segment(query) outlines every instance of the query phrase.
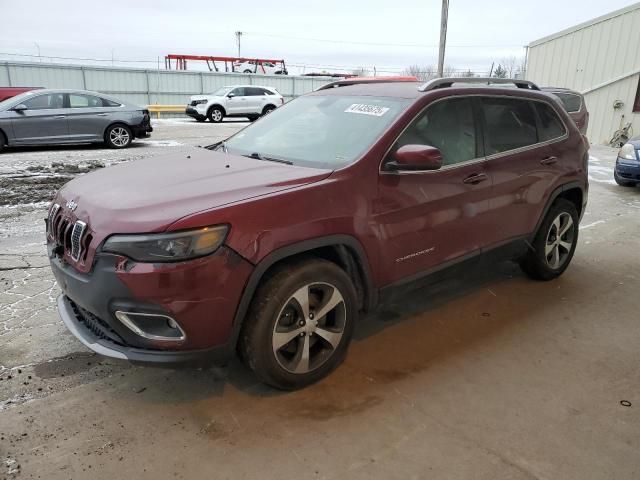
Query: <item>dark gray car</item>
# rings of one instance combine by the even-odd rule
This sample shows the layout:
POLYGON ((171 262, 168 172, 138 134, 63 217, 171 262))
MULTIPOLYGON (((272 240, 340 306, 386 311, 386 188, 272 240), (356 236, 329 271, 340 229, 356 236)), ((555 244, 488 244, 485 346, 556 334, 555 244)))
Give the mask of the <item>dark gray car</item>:
POLYGON ((24 93, 0 102, 0 151, 6 146, 84 143, 103 143, 112 148, 127 148, 134 138, 147 137, 152 130, 148 111, 138 106, 124 103, 116 99, 94 92, 78 90, 56 90, 44 89, 24 93))

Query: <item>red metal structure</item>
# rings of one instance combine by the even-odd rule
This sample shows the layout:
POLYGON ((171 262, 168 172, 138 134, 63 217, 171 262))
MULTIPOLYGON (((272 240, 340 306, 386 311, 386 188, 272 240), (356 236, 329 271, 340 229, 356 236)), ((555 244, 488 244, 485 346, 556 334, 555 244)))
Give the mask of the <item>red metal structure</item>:
POLYGON ((281 65, 281 72, 286 73, 286 67, 284 59, 265 59, 241 57, 207 56, 197 55, 169 54, 165 56, 165 69, 172 70, 172 60, 175 60, 175 70, 187 70, 187 61, 205 61, 210 71, 222 71, 215 62, 224 62, 224 72, 235 72, 234 64, 237 63, 253 62, 254 68, 254 73, 266 73, 263 63, 271 63, 275 65, 281 65))
POLYGON ((10 98, 22 93, 29 91, 38 89, 42 89, 44 87, 0 87, 0 101, 10 98))

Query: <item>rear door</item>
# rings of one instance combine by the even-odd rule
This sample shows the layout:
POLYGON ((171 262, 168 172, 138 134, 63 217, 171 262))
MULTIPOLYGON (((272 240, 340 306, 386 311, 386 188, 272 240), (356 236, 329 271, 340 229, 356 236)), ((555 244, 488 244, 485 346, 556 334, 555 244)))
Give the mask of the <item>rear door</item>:
POLYGON ((497 96, 481 98, 487 168, 493 179, 493 187, 489 204, 492 238, 490 244, 494 245, 532 233, 549 194, 561 174, 562 154, 555 144, 567 136, 566 127, 550 105, 544 102, 514 97, 497 96))
POLYGON ((104 100, 100 97, 92 95, 76 93, 70 93, 68 96, 68 111, 69 135, 72 140, 81 142, 102 141, 106 128, 113 120, 114 110, 117 111, 117 107, 106 105, 104 100))
POLYGON ((14 112, 11 119, 16 144, 42 144, 68 141, 68 127, 67 112, 64 106, 64 93, 49 93, 35 96, 23 102, 27 109, 20 112, 14 112))
POLYGON ((491 182, 482 153, 481 138, 476 119, 473 97, 441 99, 427 107, 405 130, 392 147, 391 152, 404 145, 417 144, 437 147, 443 155, 443 166, 440 170, 408 172, 381 172, 379 179, 379 202, 380 213, 377 217, 382 241, 380 246, 382 271, 386 273, 382 282, 388 284, 420 275, 450 262, 479 252, 486 239, 486 218, 491 187, 491 182))
POLYGON ((246 88, 248 95, 248 106, 252 113, 261 113, 262 109, 266 102, 266 93, 264 89, 257 87, 250 87, 246 88))

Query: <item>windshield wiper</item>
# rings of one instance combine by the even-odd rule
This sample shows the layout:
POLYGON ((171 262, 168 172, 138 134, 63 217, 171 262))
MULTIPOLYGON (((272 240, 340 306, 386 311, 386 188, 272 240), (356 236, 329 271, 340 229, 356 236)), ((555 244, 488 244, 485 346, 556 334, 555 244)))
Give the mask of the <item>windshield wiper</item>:
POLYGON ((293 162, 287 160, 270 157, 264 156, 257 152, 253 152, 253 153, 243 156, 250 158, 259 160, 268 161, 285 164, 289 165, 293 165, 293 162))

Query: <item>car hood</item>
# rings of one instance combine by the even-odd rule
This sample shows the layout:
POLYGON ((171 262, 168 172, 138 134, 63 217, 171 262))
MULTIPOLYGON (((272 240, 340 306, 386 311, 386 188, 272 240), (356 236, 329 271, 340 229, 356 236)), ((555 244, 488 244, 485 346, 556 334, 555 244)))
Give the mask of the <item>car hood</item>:
POLYGON ((224 98, 223 96, 200 94, 202 95, 198 95, 192 96, 190 97, 190 101, 205 100, 219 101, 224 98))
POLYGON ((101 237, 114 233, 151 232, 164 230, 178 219, 194 213, 293 188, 319 181, 329 176, 333 171, 294 166, 199 149, 188 154, 184 153, 140 160, 103 169, 77 178, 66 184, 59 192, 56 201, 65 211, 70 200, 76 205, 73 215, 89 224, 91 230, 101 237))

